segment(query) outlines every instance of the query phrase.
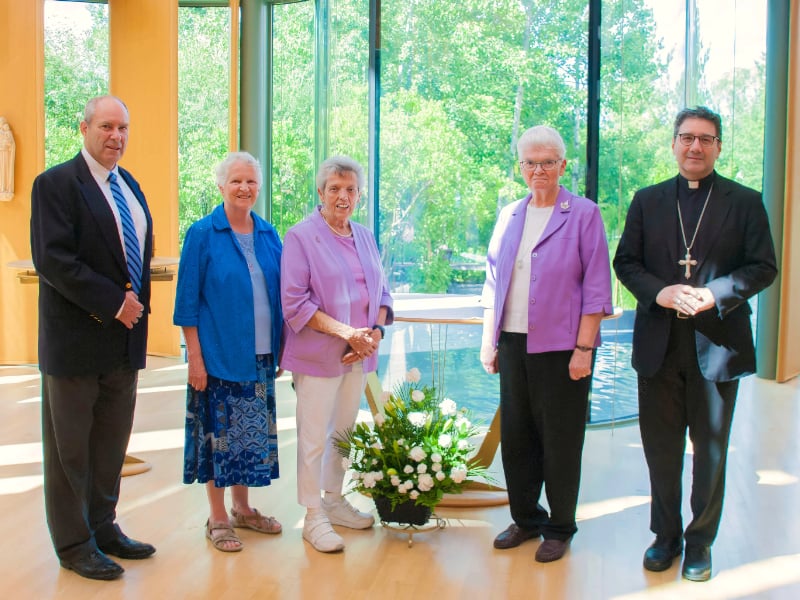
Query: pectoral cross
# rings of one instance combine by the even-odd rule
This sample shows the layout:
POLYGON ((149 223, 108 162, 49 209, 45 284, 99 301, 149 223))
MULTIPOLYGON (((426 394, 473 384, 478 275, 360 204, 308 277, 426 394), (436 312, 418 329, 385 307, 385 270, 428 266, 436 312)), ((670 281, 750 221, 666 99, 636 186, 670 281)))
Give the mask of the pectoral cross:
POLYGON ((697 265, 697 260, 692 259, 689 248, 687 248, 685 258, 678 261, 678 265, 685 266, 685 278, 690 280, 691 274, 691 267, 697 265))

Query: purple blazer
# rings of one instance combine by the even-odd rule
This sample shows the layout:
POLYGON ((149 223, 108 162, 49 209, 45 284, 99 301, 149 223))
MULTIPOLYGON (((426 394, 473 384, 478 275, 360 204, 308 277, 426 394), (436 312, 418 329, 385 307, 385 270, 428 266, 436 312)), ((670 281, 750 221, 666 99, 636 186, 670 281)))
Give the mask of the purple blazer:
MULTIPOLYGON (((349 324, 351 303, 359 299, 355 279, 346 262, 332 233, 324 221, 317 206, 306 219, 289 229, 285 235, 281 265, 281 291, 286 339, 280 364, 283 369, 314 376, 333 377, 352 371, 352 367, 340 362, 347 349, 347 344, 344 340, 312 329, 306 325, 316 311, 320 310, 338 321, 349 324)), ((380 257, 373 234, 366 227, 350 221, 357 251, 365 276, 369 297, 368 318, 370 324, 375 323, 381 306, 388 307, 386 325, 393 322, 393 303, 383 271, 380 257)), ((363 361, 364 373, 376 370, 378 355, 374 354, 363 361)))
MULTIPOLYGON (((540 239, 531 252, 531 278, 529 291, 527 353, 570 350, 574 349, 582 315, 596 313, 613 314, 609 255, 605 231, 598 206, 591 200, 572 194, 561 185, 553 212, 540 239)), ((493 344, 497 345, 503 320, 503 312, 510 286, 512 273, 524 226, 530 194, 523 199, 510 204, 501 210, 488 248, 486 276, 481 301, 485 307, 493 307, 495 311, 494 335, 493 344)), ((599 332, 594 346, 601 344, 599 332)))

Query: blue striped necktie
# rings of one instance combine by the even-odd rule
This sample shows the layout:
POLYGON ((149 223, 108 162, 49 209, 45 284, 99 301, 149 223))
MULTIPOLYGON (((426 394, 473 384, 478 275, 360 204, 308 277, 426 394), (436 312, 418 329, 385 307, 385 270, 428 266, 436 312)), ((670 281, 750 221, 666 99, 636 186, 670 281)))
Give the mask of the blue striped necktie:
POLYGON ((115 173, 111 172, 108 177, 112 194, 119 211, 122 227, 124 240, 126 260, 133 290, 138 296, 141 287, 142 265, 138 238, 129 207, 127 202, 117 181, 117 177, 115 173))

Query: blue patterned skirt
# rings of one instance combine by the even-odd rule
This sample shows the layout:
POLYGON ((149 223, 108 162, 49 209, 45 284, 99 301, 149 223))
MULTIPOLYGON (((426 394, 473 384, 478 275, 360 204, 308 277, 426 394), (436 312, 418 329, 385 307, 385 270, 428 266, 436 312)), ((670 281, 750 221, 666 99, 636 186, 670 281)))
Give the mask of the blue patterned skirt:
POLYGON ((257 377, 256 381, 230 382, 208 375, 207 389, 200 393, 188 385, 183 479, 184 483, 214 481, 215 487, 227 487, 233 485, 266 486, 279 476, 275 390, 275 367, 272 354, 257 355, 257 377))

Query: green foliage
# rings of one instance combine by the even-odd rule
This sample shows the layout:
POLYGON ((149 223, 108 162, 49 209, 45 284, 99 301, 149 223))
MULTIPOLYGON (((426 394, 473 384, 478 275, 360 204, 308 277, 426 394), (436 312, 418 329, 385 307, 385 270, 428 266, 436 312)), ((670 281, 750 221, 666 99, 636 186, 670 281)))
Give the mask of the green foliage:
POLYGON ((470 458, 475 449, 472 439, 479 434, 479 429, 470 419, 470 413, 465 409, 459 410, 452 400, 440 397, 435 388, 419 383, 420 372, 413 368, 407 375, 405 381, 395 386, 393 393, 386 398, 382 413, 375 416, 374 428, 362 422, 338 434, 334 442, 348 469, 352 469, 351 490, 392 500, 392 508, 403 501, 412 500, 417 504, 434 508, 446 493, 460 493, 467 478, 486 477, 486 470, 470 458))
MULTIPOLYGON (((586 0, 544 3, 533 0, 464 0, 460 3, 409 0, 382 3, 379 156, 379 238, 384 265, 393 290, 443 292, 464 275, 451 267, 464 254, 484 256, 499 208, 528 193, 516 167, 516 141, 524 129, 540 123, 554 126, 566 140, 568 164, 562 183, 575 193, 583 193, 586 148, 588 8, 586 0)), ((598 200, 611 246, 620 234, 635 190, 672 176, 677 172, 671 150, 672 119, 683 101, 683 89, 669 81, 670 64, 677 58, 664 54, 649 0, 604 0, 601 29, 600 142, 598 200)), ((229 12, 227 8, 180 8, 179 13, 179 218, 181 239, 188 225, 210 212, 221 200, 213 179, 213 168, 228 150, 229 12)), ((273 223, 281 234, 307 215, 318 202, 315 189, 314 72, 314 2, 274 5, 273 149, 271 202, 273 223)), ((81 147, 77 127, 86 98, 107 91, 107 9, 104 5, 74 4, 91 16, 89 27, 46 29, 46 164, 67 160, 81 147)), ((366 166, 368 157, 368 3, 364 0, 339 0, 332 6, 329 56, 331 72, 327 95, 329 153, 348 153, 366 166)), ((718 81, 709 81, 702 71, 711 49, 700 46, 698 97, 723 115, 723 152, 718 163, 719 172, 756 188, 761 188, 764 109, 764 60, 751 69, 738 68, 718 81)), ((366 196, 354 219, 366 221, 366 196)))
POLYGON ((107 7, 102 5, 75 5, 74 9, 88 16, 90 22, 83 28, 67 22, 45 18, 44 74, 45 78, 45 165, 49 167, 72 158, 81 148, 82 140, 79 130, 79 124, 83 117, 83 110, 87 99, 108 92, 108 64, 107 7))
POLYGON ((179 236, 181 240, 190 225, 211 212, 222 200, 215 183, 214 169, 228 151, 229 12, 227 8, 180 8, 179 13, 178 75, 179 129, 178 144, 179 154, 179 236))

